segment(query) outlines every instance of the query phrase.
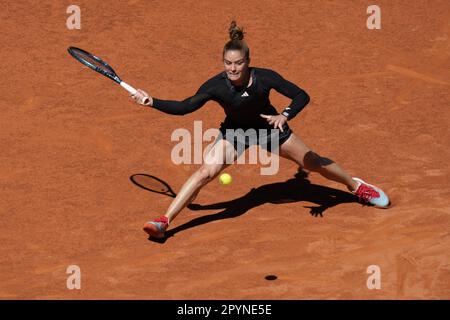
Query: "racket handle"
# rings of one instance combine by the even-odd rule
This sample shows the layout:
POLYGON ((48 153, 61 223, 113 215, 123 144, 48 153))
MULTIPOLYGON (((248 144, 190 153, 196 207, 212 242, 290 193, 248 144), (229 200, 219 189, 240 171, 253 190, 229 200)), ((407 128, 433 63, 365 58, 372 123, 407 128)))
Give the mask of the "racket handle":
POLYGON ((123 81, 119 83, 121 84, 120 85, 131 94, 134 95, 137 91, 137 90, 123 81))

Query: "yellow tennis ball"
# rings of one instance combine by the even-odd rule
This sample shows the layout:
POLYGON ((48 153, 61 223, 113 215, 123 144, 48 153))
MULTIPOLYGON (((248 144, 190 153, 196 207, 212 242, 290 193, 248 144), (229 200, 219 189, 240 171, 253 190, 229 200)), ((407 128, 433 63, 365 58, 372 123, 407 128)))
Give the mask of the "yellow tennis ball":
POLYGON ((232 177, 228 173, 224 173, 220 175, 219 180, 220 184, 227 185, 231 183, 232 181, 232 177))

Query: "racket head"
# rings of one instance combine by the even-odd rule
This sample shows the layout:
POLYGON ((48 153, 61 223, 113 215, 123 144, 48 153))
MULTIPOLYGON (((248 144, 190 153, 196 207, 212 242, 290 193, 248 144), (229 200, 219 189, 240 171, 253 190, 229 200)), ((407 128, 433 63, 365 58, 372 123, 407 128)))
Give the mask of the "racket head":
POLYGON ((162 180, 152 175, 144 174, 135 174, 130 177, 131 182, 139 187, 144 189, 155 193, 164 194, 169 196, 175 198, 176 195, 168 184, 162 180))
POLYGON ((100 58, 82 49, 75 47, 69 47, 68 52, 77 60, 84 65, 97 72, 115 81, 120 84, 122 81, 110 65, 104 61, 100 58))

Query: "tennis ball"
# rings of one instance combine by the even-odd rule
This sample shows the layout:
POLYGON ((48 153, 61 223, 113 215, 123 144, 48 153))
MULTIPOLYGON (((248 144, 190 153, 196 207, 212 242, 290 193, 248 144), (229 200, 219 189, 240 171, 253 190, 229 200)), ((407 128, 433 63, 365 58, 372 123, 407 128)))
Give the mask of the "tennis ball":
POLYGON ((224 173, 220 175, 219 180, 220 184, 225 185, 231 184, 232 180, 231 174, 230 176, 228 173, 224 173))

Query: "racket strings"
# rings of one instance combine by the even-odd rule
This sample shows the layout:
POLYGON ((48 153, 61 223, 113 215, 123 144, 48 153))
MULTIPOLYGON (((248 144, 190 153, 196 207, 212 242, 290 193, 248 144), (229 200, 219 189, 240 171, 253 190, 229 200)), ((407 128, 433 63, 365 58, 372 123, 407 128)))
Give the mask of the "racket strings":
POLYGON ((81 51, 74 48, 72 48, 72 54, 73 54, 79 59, 83 60, 98 69, 107 72, 113 72, 112 68, 104 62, 100 61, 100 59, 97 59, 93 56, 86 52, 81 51))
POLYGON ((84 59, 95 66, 95 67, 105 70, 109 70, 109 68, 108 68, 104 65, 98 61, 88 56, 84 56, 83 59, 84 59))

